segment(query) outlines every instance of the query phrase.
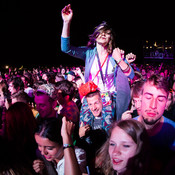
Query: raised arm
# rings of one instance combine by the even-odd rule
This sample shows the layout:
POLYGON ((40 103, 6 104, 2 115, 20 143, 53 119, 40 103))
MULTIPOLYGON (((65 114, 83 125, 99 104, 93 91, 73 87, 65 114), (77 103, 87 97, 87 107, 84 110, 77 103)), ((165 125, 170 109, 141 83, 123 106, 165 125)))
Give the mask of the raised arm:
POLYGON ((72 122, 66 121, 66 119, 67 118, 63 117, 62 122, 63 122, 62 126, 61 133, 63 140, 63 145, 69 145, 65 147, 64 148, 64 153, 65 165, 64 169, 65 175, 81 175, 81 173, 76 157, 74 148, 72 148, 73 143, 71 137, 71 133, 74 131, 72 131, 74 127, 74 124, 72 122))
POLYGON ((73 12, 71 8, 71 5, 70 4, 66 6, 62 9, 61 13, 63 21, 62 35, 60 35, 64 38, 66 38, 70 36, 70 26, 73 15, 73 12))
POLYGON ((124 60, 124 51, 118 48, 115 48, 113 51, 112 56, 116 61, 117 63, 120 67, 123 72, 127 77, 132 79, 134 76, 134 72, 132 68, 129 63, 127 64, 124 60))
POLYGON ((61 37, 61 48, 62 52, 66 53, 74 57, 82 59, 84 62, 86 58, 86 52, 88 48, 86 47, 75 47, 70 45, 70 26, 73 15, 73 12, 71 8, 71 5, 70 4, 66 6, 62 9, 61 13, 63 21, 63 25, 61 37))

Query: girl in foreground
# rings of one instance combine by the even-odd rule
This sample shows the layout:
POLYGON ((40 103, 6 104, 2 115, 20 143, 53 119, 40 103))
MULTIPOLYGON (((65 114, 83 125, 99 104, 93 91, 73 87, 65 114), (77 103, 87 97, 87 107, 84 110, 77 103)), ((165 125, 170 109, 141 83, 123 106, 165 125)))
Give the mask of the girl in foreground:
POLYGON ((61 122, 56 118, 50 118, 46 119, 43 123, 40 124, 36 132, 35 133, 35 139, 38 145, 38 148, 41 153, 43 161, 39 159, 34 161, 33 165, 34 171, 41 174, 45 174, 45 169, 47 172, 47 174, 54 175, 78 175, 86 172, 86 156, 84 150, 77 148, 74 149, 71 137, 74 128, 74 124, 72 122, 66 121, 66 117, 63 117, 62 121, 62 125, 61 122))
POLYGON ((100 150, 97 155, 96 162, 96 168, 99 169, 99 172, 106 175, 116 175, 114 174, 121 175, 146 175, 151 174, 147 171, 151 171, 149 166, 148 166, 150 162, 149 151, 149 146, 147 134, 145 129, 141 123, 133 119, 128 119, 130 120, 122 120, 118 122, 114 123, 113 127, 112 128, 110 137, 100 150))

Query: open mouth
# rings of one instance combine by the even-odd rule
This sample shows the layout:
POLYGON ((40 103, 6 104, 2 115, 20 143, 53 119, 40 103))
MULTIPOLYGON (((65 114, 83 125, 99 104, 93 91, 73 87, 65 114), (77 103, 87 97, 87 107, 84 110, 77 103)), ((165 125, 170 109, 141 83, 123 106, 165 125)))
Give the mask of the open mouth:
POLYGON ((122 162, 124 161, 120 159, 113 159, 113 163, 114 165, 118 165, 122 162))

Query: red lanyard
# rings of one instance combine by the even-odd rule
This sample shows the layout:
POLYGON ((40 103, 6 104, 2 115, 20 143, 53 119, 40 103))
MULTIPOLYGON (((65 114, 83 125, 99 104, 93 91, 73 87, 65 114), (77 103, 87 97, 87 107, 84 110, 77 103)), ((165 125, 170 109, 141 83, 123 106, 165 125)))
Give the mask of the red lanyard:
MULTIPOLYGON (((108 56, 108 53, 104 61, 101 66, 101 70, 107 60, 108 56)), ((92 81, 94 81, 95 77, 96 78, 100 71, 100 69, 99 69, 92 81)), ((98 54, 98 53, 97 52, 97 54, 98 54)))

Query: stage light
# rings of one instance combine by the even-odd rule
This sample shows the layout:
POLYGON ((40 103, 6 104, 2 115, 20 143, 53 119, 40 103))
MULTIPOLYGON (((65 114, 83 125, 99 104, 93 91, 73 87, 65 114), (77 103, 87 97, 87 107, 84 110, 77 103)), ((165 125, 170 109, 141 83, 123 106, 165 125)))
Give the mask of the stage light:
POLYGON ((5 69, 9 69, 9 65, 7 65, 6 64, 5 69))

